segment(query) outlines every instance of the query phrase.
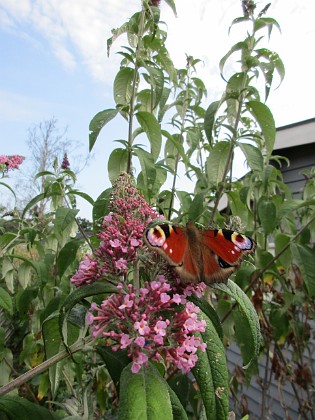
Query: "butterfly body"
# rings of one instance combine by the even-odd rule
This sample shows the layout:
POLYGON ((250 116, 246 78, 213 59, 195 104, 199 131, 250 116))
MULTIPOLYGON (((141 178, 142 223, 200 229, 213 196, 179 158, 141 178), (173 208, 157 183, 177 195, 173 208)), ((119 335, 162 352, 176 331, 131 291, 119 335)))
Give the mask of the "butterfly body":
POLYGON ((165 258, 178 274, 183 282, 204 282, 208 284, 216 282, 226 282, 229 276, 239 267, 242 260, 245 256, 254 252, 256 245, 254 241, 249 237, 233 231, 225 229, 208 229, 202 230, 196 227, 194 223, 190 222, 184 227, 173 225, 165 221, 154 222, 147 227, 144 233, 144 239, 149 248, 158 252, 161 256, 165 258))

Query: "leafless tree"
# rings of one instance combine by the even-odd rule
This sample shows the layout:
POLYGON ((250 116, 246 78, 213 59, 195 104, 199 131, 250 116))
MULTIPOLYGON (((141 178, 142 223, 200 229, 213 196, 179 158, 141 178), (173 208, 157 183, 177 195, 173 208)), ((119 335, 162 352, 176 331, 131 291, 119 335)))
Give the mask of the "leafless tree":
MULTIPOLYGON (((67 127, 62 130, 58 127, 58 121, 54 116, 51 119, 43 121, 35 125, 28 130, 28 137, 26 141, 29 149, 29 154, 26 158, 25 163, 21 169, 20 179, 18 181, 19 201, 23 207, 30 199, 44 191, 45 177, 41 177, 35 180, 35 176, 38 172, 47 171, 53 171, 54 162, 61 163, 66 153, 71 163, 71 170, 76 174, 83 170, 91 158, 91 156, 87 156, 83 157, 82 154, 76 154, 80 146, 79 142, 67 139, 67 127)), ((47 203, 44 199, 37 207, 36 211, 41 215, 44 213, 47 203)))

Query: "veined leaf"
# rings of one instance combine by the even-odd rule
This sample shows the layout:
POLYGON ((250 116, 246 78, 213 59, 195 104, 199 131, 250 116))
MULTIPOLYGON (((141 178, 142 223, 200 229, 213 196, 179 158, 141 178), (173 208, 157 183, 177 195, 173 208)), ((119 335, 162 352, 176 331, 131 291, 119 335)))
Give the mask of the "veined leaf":
POLYGON ((6 290, 1 287, 0 288, 0 307, 1 307, 7 311, 12 317, 13 314, 13 306, 12 299, 10 295, 6 290))
POLYGON ((212 103, 211 103, 209 107, 207 108, 204 120, 204 127, 207 138, 211 146, 213 143, 213 128, 215 119, 215 115, 218 109, 220 102, 221 101, 216 101, 212 103))
POLYGON ((110 180, 112 184, 116 181, 121 172, 125 172, 127 170, 128 156, 128 152, 126 149, 118 148, 117 148, 112 151, 108 160, 108 175, 110 180))
POLYGON ((128 105, 130 102, 132 91, 134 78, 135 70, 129 67, 125 67, 120 69, 115 78, 114 83, 114 99, 117 105, 128 105))
POLYGON ((151 154, 154 160, 157 160, 160 152, 162 140, 161 131, 160 125, 154 115, 148 112, 142 111, 136 112, 136 117, 141 127, 146 134, 150 142, 151 148, 151 154))
POLYGON ((78 240, 74 239, 65 244, 63 248, 61 249, 57 259, 57 266, 58 274, 61 278, 62 277, 68 267, 75 261, 78 249, 85 242, 82 240, 78 240))
POLYGON ((96 114, 91 121, 89 127, 90 132, 89 137, 89 152, 93 149, 95 142, 102 128, 111 120, 117 115, 118 111, 117 109, 106 109, 96 114))
POLYGON ((230 143, 225 141, 220 141, 214 145, 206 162, 206 170, 208 177, 209 183, 216 185, 223 180, 224 171, 226 166, 229 155, 230 149, 230 143))
POLYGON ((249 101, 246 105, 247 108, 256 120, 260 127, 265 141, 265 145, 269 156, 270 156, 273 150, 275 141, 276 134, 276 130, 275 123, 273 116, 270 110, 266 105, 259 101, 249 101))
POLYGON ((244 49, 248 49, 247 43, 243 41, 239 42, 233 46, 232 47, 228 53, 220 60, 219 66, 221 75, 224 80, 223 73, 224 66, 227 60, 234 52, 239 51, 244 49))
POLYGON ((214 420, 228 418, 228 395, 229 389, 227 364, 224 345, 218 335, 214 326, 208 317, 203 314, 199 315, 206 323, 206 331, 198 335, 207 346, 205 353, 199 349, 197 353, 198 359, 196 366, 192 370, 199 387, 205 409, 207 420, 214 420))
POLYGON ((0 397, 0 409, 1 419, 3 414, 5 419, 12 420, 21 420, 25 419, 40 420, 56 420, 60 417, 50 411, 46 408, 37 404, 32 403, 26 399, 21 397, 5 395, 5 396, 0 397))
POLYGON ((138 148, 133 152, 139 159, 142 171, 142 178, 145 197, 148 201, 152 194, 151 195, 156 178, 156 169, 155 165, 154 160, 151 154, 142 149, 138 148))
POLYGON ((251 169, 254 170, 261 172, 263 171, 263 157, 261 152, 258 148, 253 145, 245 143, 239 143, 239 145, 245 156, 248 164, 251 169))
POLYGON ((267 198, 263 197, 261 197, 258 203, 258 213, 260 220, 262 226, 266 235, 272 233, 277 223, 277 212, 275 204, 267 198))
POLYGON ((249 359, 248 364, 243 368, 247 368, 251 362, 256 359, 259 353, 261 337, 260 333, 260 329, 259 320, 256 312, 251 302, 247 296, 239 286, 229 279, 227 284, 221 283, 213 283, 211 286, 213 289, 221 291, 227 294, 231 297, 237 302, 241 309, 240 313, 242 316, 247 318, 252 339, 253 343, 253 353, 249 359))
POLYGON ((314 249, 309 248, 309 247, 294 243, 291 243, 290 247, 293 257, 301 271, 306 288, 310 297, 315 296, 315 254, 314 249))
POLYGON ((163 418, 163 420, 173 420, 172 407, 168 387, 166 382, 160 375, 156 368, 150 362, 147 366, 142 366, 140 371, 136 374, 131 372, 131 363, 124 369, 121 376, 120 391, 120 399, 119 420, 157 420, 163 418))

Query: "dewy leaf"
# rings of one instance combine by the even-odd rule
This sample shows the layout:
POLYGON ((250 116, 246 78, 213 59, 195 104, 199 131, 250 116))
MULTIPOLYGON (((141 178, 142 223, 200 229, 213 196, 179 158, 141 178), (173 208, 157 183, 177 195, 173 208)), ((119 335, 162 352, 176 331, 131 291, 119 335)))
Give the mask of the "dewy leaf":
POLYGON ((208 140, 210 144, 211 146, 213 142, 213 127, 215 119, 215 115, 218 109, 220 102, 221 101, 214 101, 216 102, 211 103, 209 107, 207 108, 204 120, 204 129, 208 140))
POLYGON ((131 372, 131 363, 126 367, 121 375, 120 392, 120 399, 119 420, 156 420, 160 419, 167 420, 173 420, 172 407, 167 384, 153 365, 149 363, 148 366, 143 366, 137 375, 131 372))
POLYGON ((95 115, 91 121, 89 127, 90 132, 89 137, 89 150, 91 153, 91 149, 92 150, 96 140, 102 128, 111 120, 117 115, 118 111, 117 109, 107 109, 105 110, 100 112, 95 115))
POLYGON ((214 145, 210 152, 209 156, 206 162, 206 170, 208 177, 209 183, 216 185, 222 181, 223 176, 229 155, 230 147, 230 143, 225 141, 220 141, 214 145))
POLYGON ((245 143, 239 143, 239 145, 245 156, 248 164, 251 169, 254 170, 261 172, 263 171, 263 157, 261 152, 258 148, 253 145, 245 143))
POLYGON ((146 134, 150 142, 151 148, 151 154, 154 160, 157 160, 160 152, 162 140, 161 130, 160 125, 154 115, 148 112, 142 111, 136 112, 136 117, 141 127, 146 134))
POLYGON ((276 134, 276 130, 275 123, 273 116, 270 110, 266 105, 259 101, 249 101, 246 105, 247 108, 256 120, 260 127, 265 141, 265 145, 268 153, 268 157, 270 157, 272 153, 274 146, 276 134))
POLYGON ((315 296, 315 254, 314 249, 309 248, 309 247, 294 243, 291 243, 290 247, 292 252, 293 257, 297 264, 302 274, 305 285, 309 295, 311 297, 315 296))
POLYGON ((110 180, 112 184, 116 181, 121 172, 125 172, 127 170, 128 152, 126 149, 117 148, 112 151, 108 160, 108 175, 110 180))
POLYGON ((209 318, 201 314, 201 318, 205 320, 206 324, 206 328, 205 332, 198 334, 207 345, 206 352, 197 351, 198 361, 196 365, 192 370, 199 387, 208 420, 226 419, 228 416, 228 395, 229 389, 227 364, 224 346, 220 338, 217 334, 216 330, 209 318))
POLYGON ((243 368, 247 368, 252 361, 257 358, 259 353, 261 337, 260 333, 260 329, 259 320, 256 312, 251 302, 247 296, 239 286, 229 279, 227 284, 221 283, 213 283, 211 286, 213 289, 221 291, 227 294, 233 298, 237 302, 240 307, 241 311, 241 315, 247 318, 249 325, 253 342, 253 348, 254 350, 251 358, 248 364, 243 368))

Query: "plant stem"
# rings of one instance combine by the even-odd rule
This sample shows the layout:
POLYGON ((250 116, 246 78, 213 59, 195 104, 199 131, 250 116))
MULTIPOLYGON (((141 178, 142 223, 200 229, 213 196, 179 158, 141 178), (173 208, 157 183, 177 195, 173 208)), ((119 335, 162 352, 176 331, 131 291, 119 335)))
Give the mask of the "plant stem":
POLYGON ((87 337, 89 338, 79 340, 71 346, 69 347, 69 351, 65 350, 62 351, 47 360, 29 371, 23 374, 9 383, 0 388, 0 396, 4 395, 32 379, 32 378, 45 371, 49 368, 62 360, 71 356, 71 354, 75 353, 82 350, 87 349, 90 344, 94 341, 91 337, 87 337))

